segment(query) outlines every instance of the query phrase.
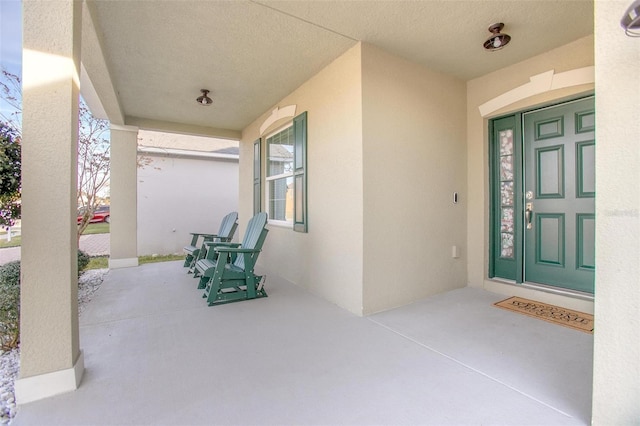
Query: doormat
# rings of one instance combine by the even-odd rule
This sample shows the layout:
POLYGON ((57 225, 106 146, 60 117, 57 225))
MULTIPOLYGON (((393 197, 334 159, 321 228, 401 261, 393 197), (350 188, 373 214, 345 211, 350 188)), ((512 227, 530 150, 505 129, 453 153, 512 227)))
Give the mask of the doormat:
POLYGON ((552 305, 517 297, 512 297, 493 304, 498 307, 541 319, 550 322, 572 328, 589 333, 593 333, 594 327, 594 319, 593 315, 588 314, 552 305))

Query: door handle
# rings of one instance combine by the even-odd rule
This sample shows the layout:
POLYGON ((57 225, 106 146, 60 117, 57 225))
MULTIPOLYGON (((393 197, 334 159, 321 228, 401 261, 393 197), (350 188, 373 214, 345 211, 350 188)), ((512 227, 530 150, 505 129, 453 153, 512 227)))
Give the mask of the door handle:
POLYGON ((526 203, 525 214, 526 228, 528 229, 532 229, 533 209, 533 203, 526 203))

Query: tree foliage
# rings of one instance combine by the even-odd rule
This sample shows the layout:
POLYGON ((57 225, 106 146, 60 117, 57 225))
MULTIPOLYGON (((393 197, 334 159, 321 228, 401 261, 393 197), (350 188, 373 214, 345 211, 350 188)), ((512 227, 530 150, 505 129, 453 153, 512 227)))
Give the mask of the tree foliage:
POLYGON ((16 219, 20 217, 20 205, 21 173, 21 154, 20 137, 16 134, 17 132, 5 123, 0 122, 0 226, 5 227, 13 226, 16 219))
MULTIPOLYGON (((108 137, 109 129, 109 121, 94 118, 84 101, 80 98, 79 109, 78 161, 78 178, 77 197, 78 205, 83 213, 82 220, 78 225, 78 239, 89 223, 94 211, 102 201, 99 195, 107 188, 109 181, 110 161, 110 145, 108 137)), ((10 226, 20 214, 19 191, 21 177, 19 173, 20 167, 19 154, 21 130, 22 99, 21 92, 21 81, 19 77, 3 69, 0 75, 0 97, 9 107, 6 112, 0 108, 0 120, 3 124, 3 132, 11 135, 18 149, 18 175, 13 175, 17 180, 18 192, 8 192, 5 200, 4 193, 4 168, 0 171, 3 177, 2 203, 0 225, 10 226)), ((0 167, 4 167, 3 162, 0 167)))
POLYGON ((95 210, 101 202, 100 195, 109 183, 110 171, 110 145, 107 135, 109 131, 109 121, 96 119, 82 100, 79 109, 78 165, 78 204, 82 212, 82 220, 78 225, 78 239, 89 223, 95 210))
POLYGON ((21 79, 16 75, 7 71, 3 68, 0 77, 0 97, 6 104, 8 108, 0 108, 0 121, 2 122, 8 127, 19 137, 21 136, 21 116, 22 112, 21 79))

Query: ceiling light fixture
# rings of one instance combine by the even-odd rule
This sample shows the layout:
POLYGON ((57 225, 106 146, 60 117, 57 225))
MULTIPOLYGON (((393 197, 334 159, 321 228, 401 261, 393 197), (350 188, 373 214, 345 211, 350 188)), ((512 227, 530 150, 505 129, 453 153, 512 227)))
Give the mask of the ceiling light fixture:
POLYGON ((625 31, 626 35, 630 37, 640 37, 640 0, 635 0, 629 7, 625 13, 621 20, 621 25, 625 31))
POLYGON ((492 34, 483 44, 484 48, 490 51, 496 51, 502 49, 511 39, 510 35, 499 33, 504 27, 504 23, 496 23, 491 25, 488 29, 492 34))
POLYGON ((210 91, 205 89, 201 89, 202 95, 197 98, 196 100, 200 105, 207 106, 211 105, 213 101, 209 96, 208 98, 208 94, 210 91))

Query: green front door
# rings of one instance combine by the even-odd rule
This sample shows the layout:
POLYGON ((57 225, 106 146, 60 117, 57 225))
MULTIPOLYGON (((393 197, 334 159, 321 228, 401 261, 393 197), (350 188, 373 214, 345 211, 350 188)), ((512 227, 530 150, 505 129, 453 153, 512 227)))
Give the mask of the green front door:
POLYGON ((522 201, 524 237, 524 281, 554 286, 589 293, 594 292, 595 244, 595 120, 594 99, 593 97, 523 114, 523 188, 524 192, 522 201))

